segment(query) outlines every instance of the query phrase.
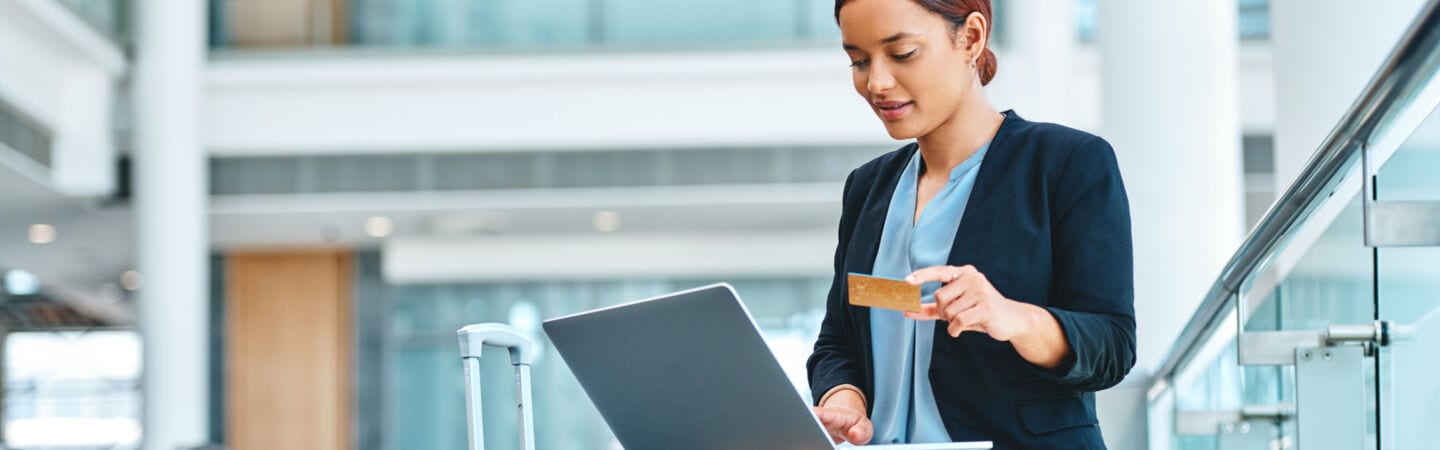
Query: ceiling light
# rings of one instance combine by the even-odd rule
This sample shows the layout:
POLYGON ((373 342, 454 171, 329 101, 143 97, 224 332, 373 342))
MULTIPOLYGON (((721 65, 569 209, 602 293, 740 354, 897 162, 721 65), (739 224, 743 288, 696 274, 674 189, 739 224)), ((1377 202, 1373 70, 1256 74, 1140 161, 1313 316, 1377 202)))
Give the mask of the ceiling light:
POLYGON ((28 232, 28 237, 31 242, 37 244, 47 244, 53 242, 57 236, 57 231, 55 227, 48 224, 34 224, 29 227, 28 232))
POLYGON ((618 213, 611 211, 601 211, 596 213, 593 219, 594 228, 598 231, 603 232, 613 232, 619 230, 622 220, 618 213))
POLYGON ((9 270, 4 277, 4 285, 5 289, 10 295, 23 296, 34 295, 39 292, 41 285, 40 280, 32 274, 23 270, 9 270))
POLYGON ((392 220, 387 217, 381 216, 375 216, 367 219, 364 224, 364 229, 366 234, 372 237, 379 238, 383 238, 392 234, 394 230, 394 224, 392 220))
POLYGON ((138 291, 143 285, 143 275, 139 272, 134 270, 130 270, 124 272, 121 276, 121 286, 128 291, 138 291))

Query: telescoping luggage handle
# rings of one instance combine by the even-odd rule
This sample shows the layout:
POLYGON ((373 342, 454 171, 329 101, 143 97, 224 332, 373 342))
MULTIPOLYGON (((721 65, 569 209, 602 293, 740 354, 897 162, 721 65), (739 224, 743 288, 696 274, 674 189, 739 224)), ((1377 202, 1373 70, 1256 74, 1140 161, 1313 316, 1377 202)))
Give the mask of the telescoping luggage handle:
POLYGON ((466 325, 458 331, 461 355, 465 370, 469 449, 474 450, 484 450, 482 410, 480 359, 484 345, 508 349, 512 364, 515 368, 518 424, 520 431, 520 446, 522 450, 534 450, 534 440, 530 368, 534 353, 533 342, 509 325, 496 323, 466 325))

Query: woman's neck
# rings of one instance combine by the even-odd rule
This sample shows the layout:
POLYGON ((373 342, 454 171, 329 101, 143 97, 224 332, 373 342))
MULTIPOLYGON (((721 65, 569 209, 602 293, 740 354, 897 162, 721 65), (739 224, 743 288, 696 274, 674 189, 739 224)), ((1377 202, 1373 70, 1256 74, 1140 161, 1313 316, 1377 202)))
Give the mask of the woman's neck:
POLYGON ((936 129, 917 139, 925 166, 926 175, 948 178, 950 171, 963 162, 994 136, 1005 118, 985 98, 982 91, 977 91, 970 101, 963 102, 958 111, 936 129))

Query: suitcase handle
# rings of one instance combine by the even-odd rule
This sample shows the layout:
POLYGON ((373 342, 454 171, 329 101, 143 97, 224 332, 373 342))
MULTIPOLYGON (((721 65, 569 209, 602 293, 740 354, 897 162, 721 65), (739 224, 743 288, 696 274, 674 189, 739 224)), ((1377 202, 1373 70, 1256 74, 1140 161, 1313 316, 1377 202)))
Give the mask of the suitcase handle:
POLYGON ((485 345, 509 349, 513 365, 523 364, 528 365, 533 362, 533 342, 511 326, 501 323, 484 323, 465 326, 458 331, 462 358, 480 358, 485 345))
POLYGON ((534 450, 534 438, 530 368, 534 354, 533 342, 509 325, 497 323, 485 323, 465 326, 458 331, 461 356, 465 369, 469 446, 470 450, 484 450, 482 413, 480 360, 484 346, 505 348, 509 350, 511 364, 515 367, 518 423, 520 431, 520 446, 522 450, 534 450))

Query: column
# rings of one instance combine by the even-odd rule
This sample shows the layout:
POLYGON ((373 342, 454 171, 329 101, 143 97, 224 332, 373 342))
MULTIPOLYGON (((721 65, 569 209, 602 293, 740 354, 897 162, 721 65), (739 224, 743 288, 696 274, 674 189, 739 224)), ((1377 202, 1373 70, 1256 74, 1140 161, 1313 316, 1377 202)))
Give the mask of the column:
POLYGON ((995 33, 1003 36, 1003 42, 997 42, 1005 52, 999 56, 999 66, 996 81, 1022 83, 1020 90, 1026 95, 1016 96, 1014 106, 1017 112, 1029 120, 1063 123, 1072 123, 1068 108, 1077 78, 1073 55, 1077 52, 1078 20, 1074 0, 1012 0, 1004 3, 1003 8, 997 12, 995 33))
POLYGON ((1242 239, 1243 217, 1238 78, 1237 6, 1235 0, 1100 0, 1097 34, 1101 52, 1103 135, 1115 147, 1131 203, 1135 251, 1137 331, 1139 335, 1137 373, 1142 374, 1158 365, 1242 239))
POLYGON ((135 62, 133 78, 134 128, 134 192, 137 239, 135 246, 139 268, 146 280, 138 298, 138 321, 144 344, 143 407, 144 449, 163 450, 202 445, 208 440, 208 304, 207 168, 201 136, 200 103, 206 41, 206 2, 141 0, 135 3, 135 62))

